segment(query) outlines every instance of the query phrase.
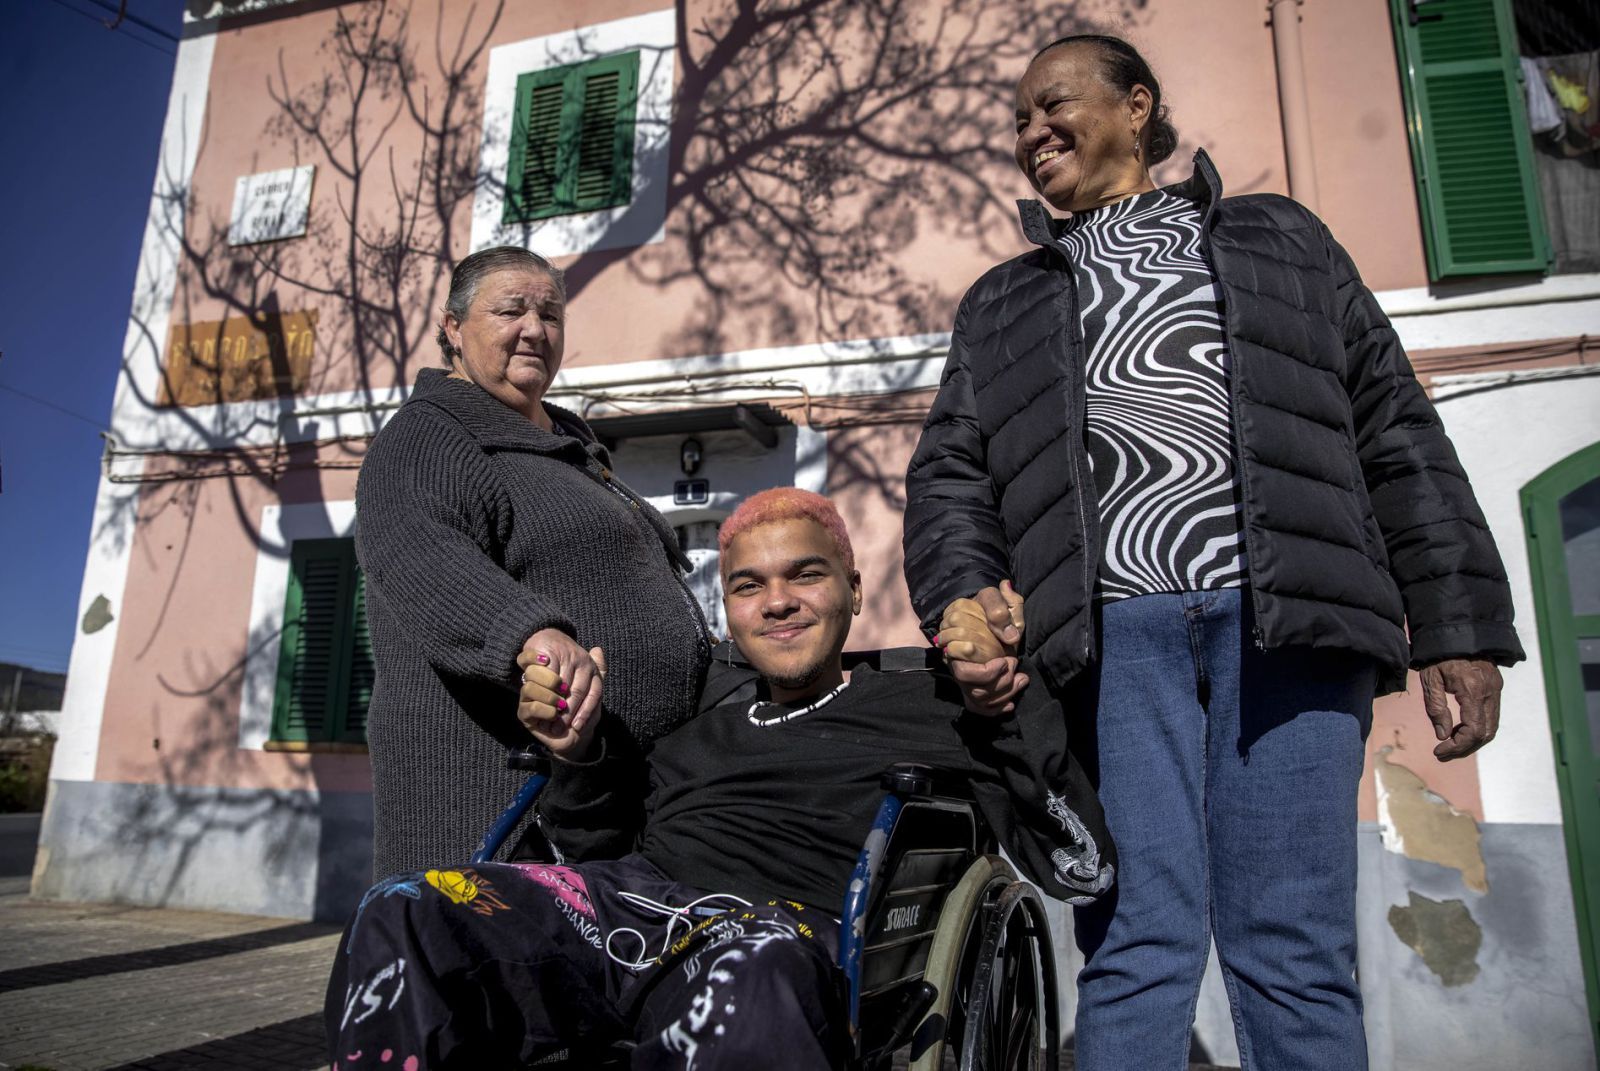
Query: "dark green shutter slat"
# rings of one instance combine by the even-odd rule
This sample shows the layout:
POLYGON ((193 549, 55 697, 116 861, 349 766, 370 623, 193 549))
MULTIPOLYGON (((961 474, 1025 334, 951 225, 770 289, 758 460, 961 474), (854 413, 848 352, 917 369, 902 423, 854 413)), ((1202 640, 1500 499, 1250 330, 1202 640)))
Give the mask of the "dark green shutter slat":
POLYGON ((1421 208, 1430 278, 1546 269, 1549 255, 1507 0, 1431 0, 1414 8, 1419 20, 1412 25, 1413 5, 1407 0, 1391 0, 1421 208))
POLYGON ((590 211, 626 204, 630 200, 639 54, 634 52, 526 74, 519 77, 511 136, 504 221, 509 223, 529 222, 558 215, 590 211))
POLYGON ((290 732, 299 732, 309 739, 320 739, 326 735, 331 709, 329 690, 335 666, 331 651, 338 629, 340 563, 336 560, 314 559, 306 562, 301 584, 303 601, 301 623, 295 653, 295 671, 289 699, 286 727, 290 732))
POLYGON ((581 205, 609 197, 618 162, 614 147, 619 95, 620 72, 612 71, 585 78, 584 100, 579 137, 575 202, 581 205))
POLYGON ((526 146, 521 177, 521 197, 524 212, 534 214, 549 211, 556 203, 557 168, 563 91, 561 82, 531 88, 527 111, 526 146))
POLYGON ((367 710, 372 693, 375 671, 367 625, 364 576, 358 568, 355 573, 354 596, 352 611, 352 636, 349 679, 347 687, 343 738, 351 740, 363 740, 365 736, 367 710))
POLYGON ((297 543, 292 553, 275 718, 274 737, 296 741, 326 739, 336 709, 331 692, 337 667, 333 648, 341 630, 342 556, 321 545, 328 541, 308 541, 297 543))
POLYGON ((1480 0, 1468 3, 1442 3, 1438 0, 1428 0, 1427 5, 1417 8, 1426 20, 1418 24, 1422 63, 1428 64, 1485 59, 1498 61, 1501 47, 1493 3, 1480 0))
POLYGON ((366 623, 363 579, 356 564, 352 539, 316 539, 297 541, 292 548, 280 652, 271 738, 282 742, 363 741, 366 715, 374 676, 366 623))

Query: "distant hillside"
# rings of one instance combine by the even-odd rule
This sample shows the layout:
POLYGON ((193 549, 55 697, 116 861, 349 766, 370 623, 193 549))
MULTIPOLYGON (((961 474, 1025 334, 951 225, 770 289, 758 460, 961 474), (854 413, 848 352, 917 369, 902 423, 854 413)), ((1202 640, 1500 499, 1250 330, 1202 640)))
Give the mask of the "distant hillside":
POLYGON ((15 709, 19 711, 55 711, 61 709, 66 678, 65 674, 42 671, 6 662, 0 662, 0 716, 11 710, 12 694, 17 672, 21 671, 21 686, 15 709))

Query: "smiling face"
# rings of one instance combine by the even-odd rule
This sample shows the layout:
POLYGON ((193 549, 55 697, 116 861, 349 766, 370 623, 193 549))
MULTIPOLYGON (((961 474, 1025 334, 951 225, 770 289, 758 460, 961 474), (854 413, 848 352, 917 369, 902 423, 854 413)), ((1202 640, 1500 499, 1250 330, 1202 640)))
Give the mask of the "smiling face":
POLYGON ((564 351, 564 304, 555 281, 537 269, 512 268, 494 272, 482 280, 463 320, 446 313, 440 326, 458 354, 452 361, 452 375, 473 382, 506 405, 541 423, 546 422, 540 401, 559 371, 564 351))
POLYGON ((860 573, 847 569, 838 545, 821 525, 809 519, 792 519, 757 525, 734 536, 722 556, 724 599, 732 639, 768 684, 773 700, 785 704, 809 699, 838 685, 843 679, 840 658, 853 616, 861 611, 860 573))
POLYGON ((1137 85, 1125 97, 1105 81, 1093 45, 1071 44, 1050 49, 1035 59, 1017 86, 1015 161, 1037 191, 1056 209, 1074 212, 1098 207, 1155 187, 1134 148, 1149 117, 1152 98, 1147 88, 1137 85))

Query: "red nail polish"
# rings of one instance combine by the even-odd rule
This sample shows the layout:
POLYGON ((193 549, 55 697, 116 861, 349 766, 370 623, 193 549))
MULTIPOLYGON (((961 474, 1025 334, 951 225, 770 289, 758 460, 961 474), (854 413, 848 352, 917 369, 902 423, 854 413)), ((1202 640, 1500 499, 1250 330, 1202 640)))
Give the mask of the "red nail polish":
POLYGON ((549 665, 550 659, 548 655, 544 653, 540 653, 537 657, 536 661, 541 665, 549 665))
POLYGON ((564 680, 558 682, 558 692, 563 695, 569 694, 570 688, 568 684, 564 680))
POLYGON ((565 712, 568 709, 568 705, 565 700, 558 698, 555 702, 555 708, 559 711, 565 712))

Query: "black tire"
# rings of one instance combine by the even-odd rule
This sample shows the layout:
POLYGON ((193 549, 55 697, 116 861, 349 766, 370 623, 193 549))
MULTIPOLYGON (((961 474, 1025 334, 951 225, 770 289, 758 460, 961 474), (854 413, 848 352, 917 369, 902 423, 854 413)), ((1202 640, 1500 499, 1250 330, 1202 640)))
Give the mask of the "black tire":
POLYGON ((962 1010, 959 1023, 952 1017, 952 1041, 959 1029, 960 1071, 1058 1071, 1060 1040, 1057 983, 1048 923, 1038 891, 1026 882, 1014 881, 980 911, 984 931, 969 970, 964 964, 962 980, 971 979, 956 999, 962 1010))
POLYGON ((967 1001, 978 953, 983 941, 988 910, 1017 879, 1013 869, 999 856, 982 856, 975 860, 944 902, 934 943, 924 973, 924 980, 934 986, 936 997, 913 1034, 908 1071, 951 1071, 956 1065, 956 1056, 959 1052, 967 1001))

